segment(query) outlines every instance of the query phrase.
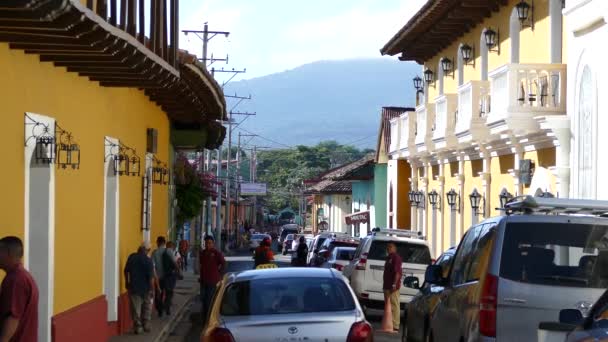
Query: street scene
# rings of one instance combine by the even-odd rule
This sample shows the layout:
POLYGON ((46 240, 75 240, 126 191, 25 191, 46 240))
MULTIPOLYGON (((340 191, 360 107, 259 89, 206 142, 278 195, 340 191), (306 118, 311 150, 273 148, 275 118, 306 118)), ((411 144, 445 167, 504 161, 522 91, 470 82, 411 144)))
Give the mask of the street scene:
POLYGON ((0 342, 384 342, 473 342, 508 341, 569 342, 608 341, 608 197, 607 158, 600 153, 608 138, 602 134, 607 69, 603 67, 608 36, 608 2, 601 0, 0 0, 0 88, 4 132, 0 137, 5 153, 0 202, 0 342))

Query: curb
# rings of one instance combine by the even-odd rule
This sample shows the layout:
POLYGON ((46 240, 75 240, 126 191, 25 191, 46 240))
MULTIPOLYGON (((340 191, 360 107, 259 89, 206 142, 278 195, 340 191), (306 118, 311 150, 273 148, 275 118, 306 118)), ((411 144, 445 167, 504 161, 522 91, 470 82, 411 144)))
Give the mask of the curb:
POLYGON ((178 309, 176 313, 167 323, 153 341, 154 342, 165 342, 169 337, 171 333, 175 328, 182 320, 185 314, 188 310, 187 309, 190 305, 196 296, 196 292, 190 295, 187 299, 178 309))

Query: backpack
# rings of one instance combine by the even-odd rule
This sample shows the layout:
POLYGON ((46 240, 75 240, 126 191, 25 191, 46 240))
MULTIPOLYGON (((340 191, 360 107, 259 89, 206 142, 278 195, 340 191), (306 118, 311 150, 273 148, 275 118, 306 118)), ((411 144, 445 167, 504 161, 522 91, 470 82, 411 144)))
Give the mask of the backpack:
POLYGON ((165 276, 171 275, 177 272, 177 268, 170 254, 168 249, 166 249, 162 256, 162 260, 163 272, 165 276))

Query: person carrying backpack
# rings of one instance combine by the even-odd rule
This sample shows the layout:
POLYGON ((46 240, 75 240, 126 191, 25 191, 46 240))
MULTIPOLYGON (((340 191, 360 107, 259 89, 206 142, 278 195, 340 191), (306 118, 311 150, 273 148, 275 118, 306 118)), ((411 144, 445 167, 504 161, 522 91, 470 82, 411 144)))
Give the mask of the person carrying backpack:
POLYGON ((254 256, 254 270, 257 266, 270 263, 274 260, 274 256, 270 248, 270 237, 265 237, 261 242, 259 246, 255 249, 254 256))

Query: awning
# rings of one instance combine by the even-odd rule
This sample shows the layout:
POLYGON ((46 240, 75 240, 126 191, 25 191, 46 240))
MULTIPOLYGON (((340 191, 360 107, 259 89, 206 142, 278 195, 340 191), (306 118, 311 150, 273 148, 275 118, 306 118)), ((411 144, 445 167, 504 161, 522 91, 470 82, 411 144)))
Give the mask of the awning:
POLYGON ((368 223, 370 219, 370 212, 368 211, 364 211, 362 212, 358 212, 348 215, 345 216, 346 223, 347 225, 351 225, 363 223, 368 223))

